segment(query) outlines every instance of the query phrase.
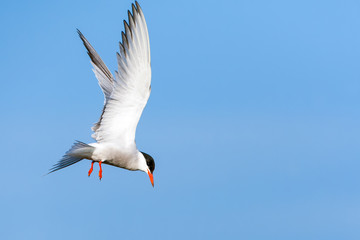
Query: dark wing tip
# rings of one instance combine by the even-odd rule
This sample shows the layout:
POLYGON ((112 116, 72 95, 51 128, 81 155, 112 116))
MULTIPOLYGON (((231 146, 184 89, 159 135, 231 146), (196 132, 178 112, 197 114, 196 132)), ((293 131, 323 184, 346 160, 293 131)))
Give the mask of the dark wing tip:
MULTIPOLYGON (((120 42, 119 41, 119 46, 121 54, 125 56, 123 57, 126 57, 126 51, 122 43, 120 42)), ((120 58, 120 55, 117 51, 117 53, 120 58)))
POLYGON ((137 11, 140 16, 143 16, 142 9, 140 6, 140 5, 136 0, 135 2, 137 9, 137 11))
POLYGON ((134 17, 136 12, 137 14, 137 10, 135 5, 133 4, 132 5, 132 9, 133 15, 134 17))
POLYGON ((93 63, 100 69, 109 80, 111 82, 113 81, 113 77, 111 73, 108 69, 104 62, 102 61, 100 57, 92 46, 81 32, 79 29, 76 29, 79 36, 82 41, 92 62, 93 63))
POLYGON ((135 25, 135 16, 133 16, 133 15, 130 11, 129 9, 128 12, 128 20, 129 24, 127 24, 131 26, 135 25))
POLYGON ((89 45, 91 47, 92 47, 90 43, 89 43, 85 37, 81 32, 79 29, 76 29, 79 36, 83 43, 85 47, 88 51, 89 53, 90 51, 89 45))
POLYGON ((122 45, 125 45, 128 49, 129 45, 128 40, 126 35, 122 30, 121 36, 122 34, 122 45))
POLYGON ((141 9, 141 8, 138 2, 136 0, 135 2, 137 9, 138 13, 141 9))
POLYGON ((76 28, 78 34, 80 38, 84 41, 84 36, 78 28, 76 28))
POLYGON ((128 28, 130 29, 130 28, 126 20, 123 20, 125 31, 127 27, 128 28))
POLYGON ((128 14, 129 21, 128 22, 124 20, 124 23, 125 31, 128 35, 128 32, 132 38, 132 29, 130 27, 133 23, 134 25, 134 20, 130 12, 128 11, 129 16, 128 14))

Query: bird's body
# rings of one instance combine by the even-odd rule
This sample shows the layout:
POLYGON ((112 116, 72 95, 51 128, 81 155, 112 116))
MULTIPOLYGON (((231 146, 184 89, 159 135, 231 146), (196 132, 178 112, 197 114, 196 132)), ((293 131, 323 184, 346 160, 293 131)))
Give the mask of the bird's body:
POLYGON ((95 148, 89 160, 92 160, 96 162, 100 162, 101 161, 109 165, 110 165, 126 169, 136 171, 134 170, 139 170, 146 171, 146 161, 140 161, 144 158, 137 148, 135 144, 132 145, 125 148, 119 147, 115 144, 111 143, 93 143, 89 145, 95 148))
POLYGON ((125 32, 122 32, 122 42, 120 42, 120 53, 117 53, 118 69, 115 73, 115 79, 111 73, 95 50, 79 30, 78 33, 86 48, 90 57, 94 72, 105 97, 103 111, 99 120, 93 127, 94 134, 92 136, 97 142, 87 144, 77 141, 58 163, 54 165, 50 172, 56 171, 71 165, 83 159, 93 160, 89 174, 90 175, 92 171, 94 162, 98 162, 100 166, 99 176, 102 177, 101 166, 102 163, 134 171, 138 170, 146 172, 149 176, 153 185, 153 178, 152 174, 155 167, 155 163, 151 156, 138 150, 136 146, 135 139, 136 128, 144 108, 146 106, 151 90, 151 78, 150 47, 147 27, 143 13, 138 3, 132 5, 132 13, 128 10, 128 22, 124 21, 125 32))

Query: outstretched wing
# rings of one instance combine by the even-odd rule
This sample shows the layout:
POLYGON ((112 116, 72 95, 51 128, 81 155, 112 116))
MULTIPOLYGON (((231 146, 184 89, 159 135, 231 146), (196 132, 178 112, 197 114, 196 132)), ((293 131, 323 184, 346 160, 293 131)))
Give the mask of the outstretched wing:
POLYGON ((88 41, 81 32, 77 29, 78 34, 82 41, 88 52, 87 52, 91 60, 91 62, 94 68, 93 70, 98 80, 100 86, 104 94, 105 98, 105 101, 111 94, 113 89, 113 85, 114 79, 111 73, 107 67, 98 54, 88 41))
POLYGON ((95 131, 100 127, 100 123, 107 101, 109 98, 113 90, 114 84, 114 80, 113 76, 107 67, 98 54, 85 37, 77 28, 77 31, 84 45, 91 60, 91 63, 93 67, 93 70, 104 95, 104 108, 101 116, 99 121, 92 126, 92 130, 95 131))
POLYGON ((128 24, 124 19, 125 32, 122 32, 122 42, 120 42, 120 53, 117 53, 118 67, 114 79, 106 66, 95 51, 83 36, 79 35, 83 41, 86 48, 87 48, 94 67, 94 71, 105 96, 105 105, 100 120, 93 128, 94 132, 93 137, 99 142, 116 142, 124 146, 134 143, 136 128, 139 120, 150 95, 151 87, 150 47, 147 27, 143 13, 138 3, 135 2, 136 6, 132 3, 132 13, 128 10, 128 24))

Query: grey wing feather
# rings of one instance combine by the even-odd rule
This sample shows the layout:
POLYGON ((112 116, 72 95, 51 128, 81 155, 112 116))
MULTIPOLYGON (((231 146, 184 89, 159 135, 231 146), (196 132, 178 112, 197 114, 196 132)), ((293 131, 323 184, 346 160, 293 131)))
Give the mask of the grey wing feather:
POLYGON ((113 90, 114 78, 110 71, 98 54, 92 46, 80 31, 77 28, 77 31, 84 45, 88 52, 87 52, 91 60, 91 63, 94 69, 93 70, 105 97, 104 106, 101 116, 98 122, 93 125, 92 129, 94 132, 100 127, 100 123, 104 112, 105 106, 113 90))

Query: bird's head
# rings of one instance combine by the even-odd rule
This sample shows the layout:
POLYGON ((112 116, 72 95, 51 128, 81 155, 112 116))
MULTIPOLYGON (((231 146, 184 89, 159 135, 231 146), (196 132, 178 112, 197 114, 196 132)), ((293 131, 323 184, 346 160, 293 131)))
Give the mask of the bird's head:
POLYGON ((154 172, 155 167, 155 163, 153 158, 149 155, 147 153, 141 152, 145 159, 147 167, 146 171, 149 176, 152 186, 154 187, 153 170, 154 172))

